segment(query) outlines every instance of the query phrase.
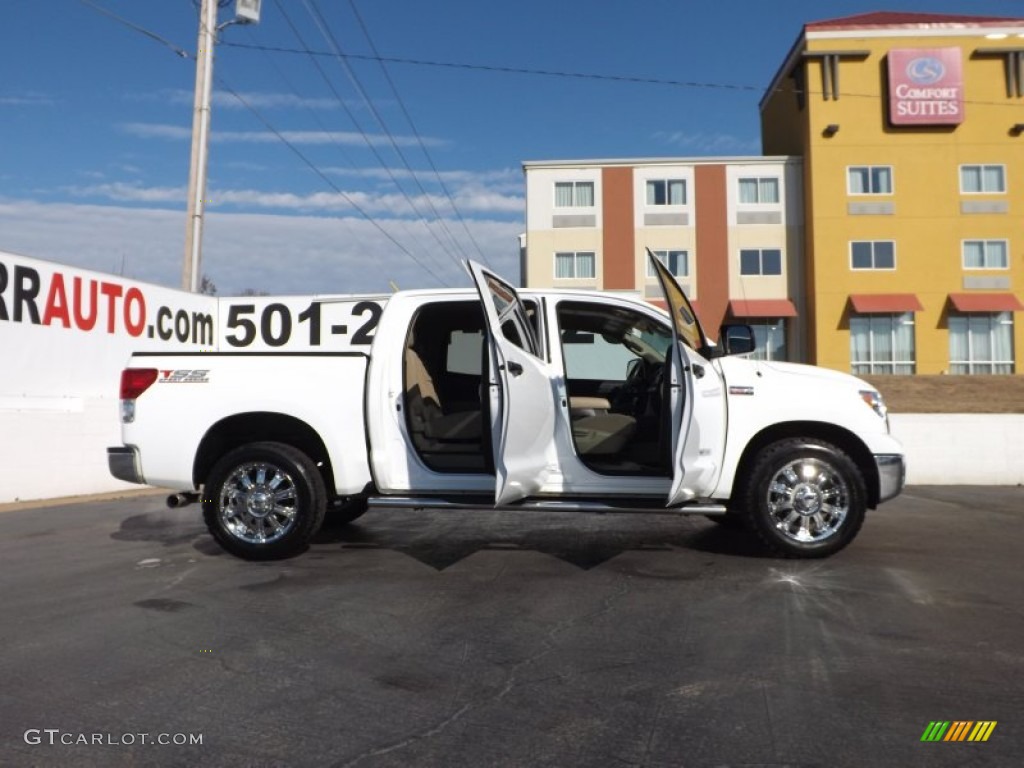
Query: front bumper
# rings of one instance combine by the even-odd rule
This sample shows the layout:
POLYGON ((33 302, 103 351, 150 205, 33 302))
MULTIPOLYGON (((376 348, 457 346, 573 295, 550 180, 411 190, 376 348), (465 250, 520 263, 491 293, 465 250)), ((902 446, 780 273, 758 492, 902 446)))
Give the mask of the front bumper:
POLYGON ((899 495, 905 485, 906 469, 905 456, 898 454, 876 454, 874 457, 879 479, 879 489, 878 504, 899 495))
POLYGON ((131 483, 146 484, 140 470, 137 450, 130 446, 107 447, 109 471, 113 477, 131 483))

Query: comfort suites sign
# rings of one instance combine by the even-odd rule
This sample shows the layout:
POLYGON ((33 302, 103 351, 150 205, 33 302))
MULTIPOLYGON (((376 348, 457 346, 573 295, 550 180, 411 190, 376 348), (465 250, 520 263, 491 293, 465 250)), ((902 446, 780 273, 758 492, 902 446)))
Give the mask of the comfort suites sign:
POLYGON ((954 47, 929 49, 892 49, 888 55, 889 93, 889 120, 894 125, 955 125, 961 123, 964 117, 964 106, 961 49, 954 47))

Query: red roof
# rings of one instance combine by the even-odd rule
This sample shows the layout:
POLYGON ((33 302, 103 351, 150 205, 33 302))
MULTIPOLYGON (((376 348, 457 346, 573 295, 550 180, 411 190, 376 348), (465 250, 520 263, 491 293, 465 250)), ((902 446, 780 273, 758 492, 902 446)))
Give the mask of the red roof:
POLYGON ((770 300, 730 300, 729 309, 733 317, 742 318, 787 317, 797 317, 797 312, 793 302, 787 299, 772 299, 770 300))
POLYGON ((1001 17, 947 14, 892 12, 872 12, 827 20, 812 22, 805 25, 805 30, 848 30, 898 27, 902 28, 937 27, 1004 26, 1008 24, 1024 24, 1024 17, 1001 17))
POLYGON ((1011 293, 979 293, 975 294, 950 294, 949 299, 956 311, 965 313, 976 312, 987 312, 1022 311, 1024 308, 1017 296, 1011 293))
POLYGON ((849 296, 855 312, 864 314, 881 313, 898 313, 923 311, 923 307, 915 294, 857 294, 849 296))

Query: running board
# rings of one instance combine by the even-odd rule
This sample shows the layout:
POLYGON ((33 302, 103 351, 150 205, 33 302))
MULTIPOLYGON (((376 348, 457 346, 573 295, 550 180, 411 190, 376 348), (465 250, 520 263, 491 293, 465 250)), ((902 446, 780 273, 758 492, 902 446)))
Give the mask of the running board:
POLYGON ((378 496, 368 498, 368 506, 372 508, 401 508, 455 510, 482 510, 553 512, 570 512, 599 514, 620 513, 640 513, 678 515, 684 514, 723 515, 729 510, 724 505, 716 503, 691 503, 681 507, 669 508, 662 506, 635 504, 625 503, 621 505, 587 500, 568 500, 528 499, 513 505, 495 507, 490 499, 479 497, 457 501, 446 498, 394 496, 378 496))

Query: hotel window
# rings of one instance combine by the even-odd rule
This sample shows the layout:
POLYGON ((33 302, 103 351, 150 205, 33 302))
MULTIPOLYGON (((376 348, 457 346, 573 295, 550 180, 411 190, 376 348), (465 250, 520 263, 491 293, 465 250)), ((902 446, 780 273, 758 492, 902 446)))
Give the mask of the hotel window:
POLYGON ((967 194, 997 194, 1006 192, 1005 177, 1005 169, 1003 165, 960 165, 960 180, 961 192, 967 194))
POLYGON ((669 180, 647 180, 646 185, 646 205, 651 206, 662 206, 669 205, 678 206, 686 204, 686 181, 682 179, 671 179, 669 180))
POLYGON ((852 241, 851 246, 851 270, 895 270, 895 245, 893 241, 852 241))
POLYGON ((574 207, 594 207, 594 182, 555 182, 555 207, 559 208, 574 207))
POLYGON ((740 254, 740 275, 759 275, 766 276, 782 274, 782 266, 781 251, 777 249, 741 249, 740 254))
MULTIPOLYGON (((674 276, 689 276, 688 259, 688 252, 684 250, 656 250, 652 252, 655 257, 665 265, 674 276)), ((652 278, 657 276, 653 269, 653 265, 647 259, 647 277, 652 278)))
POLYGON ((964 269, 1007 269, 1009 265, 1007 241, 1003 240, 965 240, 962 245, 962 261, 964 269))
POLYGON ((555 279, 591 279, 596 277, 595 252, 557 252, 555 256, 555 279))
POLYGON ((893 193, 892 178, 892 168, 888 166, 857 166, 848 168, 848 193, 852 195, 888 195, 893 193))
POLYGON ((779 204, 779 179, 774 177, 757 178, 739 178, 739 202, 743 204, 779 204))
POLYGON ((759 360, 771 360, 784 361, 788 359, 786 346, 785 323, 784 318, 758 318, 745 321, 753 329, 755 342, 755 350, 749 357, 759 360))
POLYGON ((853 315, 850 320, 850 342, 852 373, 857 374, 915 374, 914 316, 912 312, 897 314, 879 314, 853 315))
POLYGON ((1014 374, 1013 321, 1011 312, 988 313, 950 314, 948 321, 950 348, 950 372, 954 374, 1014 374))

